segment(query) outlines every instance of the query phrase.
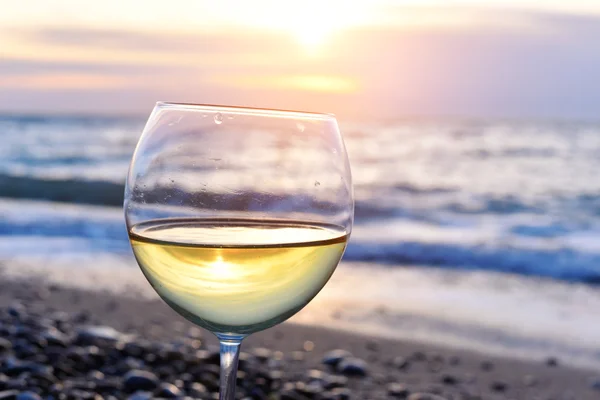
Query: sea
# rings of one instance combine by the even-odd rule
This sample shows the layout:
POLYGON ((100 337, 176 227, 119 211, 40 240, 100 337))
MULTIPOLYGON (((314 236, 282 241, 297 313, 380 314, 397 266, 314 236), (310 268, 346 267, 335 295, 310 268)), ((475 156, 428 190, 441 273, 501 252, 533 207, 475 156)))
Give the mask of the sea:
MULTIPOLYGON (((542 355, 552 352, 582 365, 600 365, 600 248, 600 122, 399 119, 374 122, 339 121, 352 167, 356 203, 354 231, 339 270, 314 303, 292 320, 298 323, 317 324, 391 337, 407 338, 508 353, 542 355)), ((9 274, 34 274, 51 281, 109 289, 135 286, 151 297, 130 251, 122 210, 123 186, 132 153, 145 123, 145 117, 108 117, 21 115, 0 115, 0 265, 9 274)))

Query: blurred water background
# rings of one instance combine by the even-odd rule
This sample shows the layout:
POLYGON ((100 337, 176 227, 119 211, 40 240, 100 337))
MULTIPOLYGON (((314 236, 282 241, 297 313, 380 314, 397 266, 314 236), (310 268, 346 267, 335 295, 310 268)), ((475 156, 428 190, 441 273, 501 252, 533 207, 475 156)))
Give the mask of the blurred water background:
MULTIPOLYGON (((399 120, 367 123, 341 123, 352 166, 356 198, 355 230, 345 256, 346 261, 373 262, 390 266, 411 265, 438 266, 447 269, 479 269, 549 277, 561 280, 600 283, 600 180, 597 175, 600 165, 600 126, 593 123, 399 120)), ((123 185, 131 155, 144 124, 144 118, 0 116, 0 236, 0 259, 7 260, 48 256, 75 259, 79 254, 99 253, 129 257, 130 251, 121 212, 123 185)))

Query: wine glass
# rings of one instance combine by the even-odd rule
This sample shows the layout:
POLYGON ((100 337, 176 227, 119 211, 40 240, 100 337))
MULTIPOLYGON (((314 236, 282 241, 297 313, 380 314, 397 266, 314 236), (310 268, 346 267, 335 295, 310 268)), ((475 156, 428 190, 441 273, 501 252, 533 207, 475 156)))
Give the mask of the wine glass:
POLYGON ((335 117, 327 114, 222 106, 158 102, 150 116, 134 153, 126 183, 124 209, 131 247, 144 275, 163 300, 177 312, 192 322, 214 333, 220 341, 221 365, 220 399, 234 399, 239 346, 245 336, 282 322, 301 310, 321 290, 332 274, 342 256, 352 228, 354 203, 349 163, 335 117))

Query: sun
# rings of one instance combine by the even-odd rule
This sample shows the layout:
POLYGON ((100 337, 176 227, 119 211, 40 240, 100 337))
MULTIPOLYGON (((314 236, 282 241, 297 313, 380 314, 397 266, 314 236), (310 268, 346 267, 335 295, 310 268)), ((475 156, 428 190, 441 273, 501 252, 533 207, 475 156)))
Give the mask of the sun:
POLYGON ((324 44, 326 40, 334 31, 334 29, 329 29, 324 26, 313 26, 309 28, 307 27, 290 28, 292 34, 300 44, 310 49, 319 47, 319 46, 324 44))
POLYGON ((289 21, 285 29, 289 31, 296 40, 302 45, 310 49, 318 47, 324 44, 327 39, 335 32, 347 27, 347 23, 336 18, 336 13, 337 7, 332 7, 330 3, 324 2, 330 6, 326 7, 317 7, 310 4, 297 8, 294 18, 289 21))
POLYGON ((299 44, 310 50, 315 50, 322 46, 336 33, 368 22, 368 3, 362 3, 344 0, 306 0, 300 1, 280 2, 282 8, 273 8, 263 16, 268 19, 262 26, 270 26, 293 36, 299 44))

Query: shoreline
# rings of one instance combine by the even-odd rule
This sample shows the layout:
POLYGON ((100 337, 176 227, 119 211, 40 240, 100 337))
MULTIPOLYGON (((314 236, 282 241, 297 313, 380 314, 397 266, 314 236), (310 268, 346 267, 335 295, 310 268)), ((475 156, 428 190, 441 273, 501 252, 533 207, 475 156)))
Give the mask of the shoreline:
MULTIPOLYGON (((600 291, 598 287, 492 272, 451 270, 432 268, 399 266, 392 268, 371 264, 342 262, 327 285, 307 307, 290 319, 289 323, 306 326, 317 326, 392 340, 401 340, 455 349, 473 351, 493 356, 542 362, 549 357, 559 358, 567 365, 600 371, 600 324, 596 323, 595 310, 600 309, 600 291)), ((113 295, 157 301, 158 297, 135 265, 132 257, 97 254, 89 254, 80 258, 33 259, 7 262, 2 274, 9 280, 38 279, 46 283, 77 289, 109 292, 113 295)))
MULTIPOLYGON (((569 367, 550 355, 543 361, 526 361, 407 340, 395 340, 321 327, 287 322, 244 339, 242 350, 254 354, 258 348, 268 349, 268 354, 278 354, 279 365, 286 380, 301 381, 312 370, 317 369, 332 374, 332 370, 321 362, 325 354, 333 349, 344 349, 365 362, 368 371, 365 377, 350 376, 346 386, 352 394, 352 398, 385 398, 394 384, 400 384, 411 393, 436 393, 446 398, 524 399, 556 397, 571 393, 578 399, 595 399, 599 393, 595 385, 600 381, 600 372, 569 367), (473 397, 452 397, 466 394, 473 397)), ((105 325, 146 340, 167 343, 175 342, 198 330, 159 300, 152 300, 134 295, 123 297, 107 291, 91 291, 47 283, 35 278, 23 279, 9 278, 4 273, 0 286, 0 308, 21 304, 43 316, 58 312, 84 321, 86 325, 105 325)), ((214 352, 218 341, 210 334, 200 329, 204 348, 214 352)))

